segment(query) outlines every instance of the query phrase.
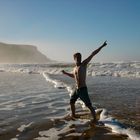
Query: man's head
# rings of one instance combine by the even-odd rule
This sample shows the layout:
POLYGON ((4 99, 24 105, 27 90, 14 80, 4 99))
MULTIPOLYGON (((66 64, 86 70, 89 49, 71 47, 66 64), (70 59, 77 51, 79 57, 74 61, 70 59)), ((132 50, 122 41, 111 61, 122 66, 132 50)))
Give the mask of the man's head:
POLYGON ((76 63, 76 65, 77 65, 81 64, 81 60, 82 58, 81 53, 78 52, 73 55, 73 56, 76 63))

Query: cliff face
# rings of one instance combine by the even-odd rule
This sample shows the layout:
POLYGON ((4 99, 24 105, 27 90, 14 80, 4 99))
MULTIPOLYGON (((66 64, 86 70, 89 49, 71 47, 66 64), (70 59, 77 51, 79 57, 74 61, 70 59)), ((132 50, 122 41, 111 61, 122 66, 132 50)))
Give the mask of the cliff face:
POLYGON ((0 43, 0 63, 45 63, 50 62, 50 58, 49 60, 47 57, 37 50, 37 47, 30 45, 24 45, 12 44, 0 43))

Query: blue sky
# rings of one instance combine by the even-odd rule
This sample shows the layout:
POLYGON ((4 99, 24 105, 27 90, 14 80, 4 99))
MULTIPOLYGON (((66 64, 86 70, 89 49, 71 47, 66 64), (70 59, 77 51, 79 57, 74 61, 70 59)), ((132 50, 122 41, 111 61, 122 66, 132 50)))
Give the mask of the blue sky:
POLYGON ((108 46, 101 51, 93 60, 94 61, 140 61, 140 0, 0 0, 0 42, 14 43, 27 44, 32 44, 38 46, 39 50, 46 54, 49 58, 54 59, 60 61, 73 62, 72 54, 78 51, 83 54, 83 58, 87 57, 90 53, 98 47, 106 40, 108 41, 108 46))

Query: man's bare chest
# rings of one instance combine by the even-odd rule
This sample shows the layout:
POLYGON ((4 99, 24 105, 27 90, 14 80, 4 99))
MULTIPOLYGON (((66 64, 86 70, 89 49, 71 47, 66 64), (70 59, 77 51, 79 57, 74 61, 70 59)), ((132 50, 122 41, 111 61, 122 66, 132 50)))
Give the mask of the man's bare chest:
POLYGON ((84 73, 82 74, 86 73, 86 67, 80 66, 76 67, 74 69, 74 74, 77 75, 81 74, 84 73))

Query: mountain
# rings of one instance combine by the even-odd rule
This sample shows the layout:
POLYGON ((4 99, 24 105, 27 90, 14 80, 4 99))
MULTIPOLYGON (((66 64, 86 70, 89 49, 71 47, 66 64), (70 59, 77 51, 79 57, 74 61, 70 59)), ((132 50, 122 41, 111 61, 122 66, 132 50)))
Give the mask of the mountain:
POLYGON ((12 44, 0 43, 0 63, 46 63, 52 61, 40 52, 38 51, 36 46, 30 45, 26 45, 12 44))

